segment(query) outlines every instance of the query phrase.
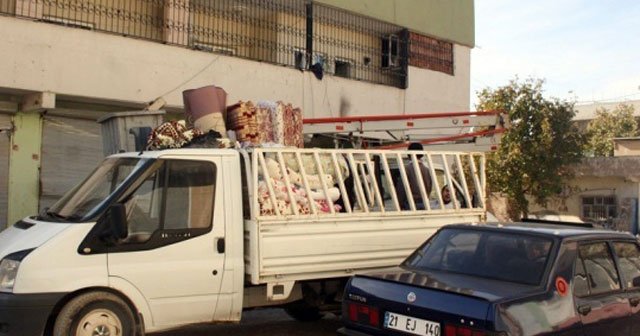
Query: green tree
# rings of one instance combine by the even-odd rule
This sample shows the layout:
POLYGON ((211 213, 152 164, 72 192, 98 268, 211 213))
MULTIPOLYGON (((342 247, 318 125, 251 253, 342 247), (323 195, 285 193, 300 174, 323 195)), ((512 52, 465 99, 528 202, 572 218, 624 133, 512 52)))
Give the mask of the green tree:
POLYGON ((543 97, 543 79, 527 79, 521 83, 517 78, 506 85, 495 89, 486 88, 478 93, 478 110, 501 110, 507 112, 511 123, 510 127, 504 135, 500 146, 497 151, 489 155, 487 164, 488 180, 490 190, 506 194, 509 200, 509 213, 512 218, 527 214, 529 203, 527 196, 531 197, 538 205, 545 206, 549 198, 561 191, 564 184, 571 176, 571 170, 567 167, 581 160, 584 144, 584 137, 572 122, 575 112, 573 103, 543 97))
POLYGON ((614 148, 612 139, 616 137, 629 137, 636 136, 638 126, 634 116, 634 108, 632 105, 621 103, 612 112, 604 108, 598 108, 596 111, 596 118, 590 121, 587 127, 587 135, 588 141, 586 149, 591 154, 598 156, 613 156, 614 148))

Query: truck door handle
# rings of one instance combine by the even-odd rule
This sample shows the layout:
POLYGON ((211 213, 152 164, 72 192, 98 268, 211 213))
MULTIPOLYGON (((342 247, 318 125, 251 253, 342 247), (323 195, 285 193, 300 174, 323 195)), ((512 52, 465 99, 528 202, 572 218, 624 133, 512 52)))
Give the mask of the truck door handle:
POLYGON ((582 315, 586 315, 590 313, 592 308, 590 305, 582 305, 578 307, 578 312, 582 315))
POLYGON ((635 307, 639 305, 640 303, 640 297, 634 297, 629 299, 629 302, 632 307, 635 307))
POLYGON ((221 254, 224 253, 225 253, 225 239, 223 238, 218 238, 217 243, 217 252, 221 254))

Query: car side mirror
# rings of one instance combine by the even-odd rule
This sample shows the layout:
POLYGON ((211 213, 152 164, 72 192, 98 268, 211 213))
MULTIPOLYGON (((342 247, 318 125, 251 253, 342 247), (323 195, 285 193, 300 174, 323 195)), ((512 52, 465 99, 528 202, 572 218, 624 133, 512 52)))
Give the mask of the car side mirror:
POLYGON ((124 204, 118 203, 110 206, 108 210, 108 214, 109 227, 111 230, 113 238, 118 239, 125 239, 128 235, 128 226, 126 213, 126 209, 124 204))
POLYGON ((632 283, 633 287, 640 287, 640 276, 639 276, 637 277, 636 277, 632 279, 632 283))

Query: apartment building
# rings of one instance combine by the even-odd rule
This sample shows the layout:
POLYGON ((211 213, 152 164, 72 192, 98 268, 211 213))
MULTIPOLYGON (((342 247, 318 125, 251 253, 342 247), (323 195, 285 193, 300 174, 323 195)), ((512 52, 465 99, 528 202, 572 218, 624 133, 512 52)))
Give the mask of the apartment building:
POLYGON ((470 51, 474 45, 474 4, 471 0, 81 0, 0 0, 0 180, 0 228, 47 207, 78 181, 103 157, 101 131, 97 119, 109 112, 141 110, 150 102, 162 97, 167 113, 182 113, 182 90, 214 84, 227 90, 229 104, 241 100, 281 100, 302 108, 305 118, 463 111, 469 107, 470 51))

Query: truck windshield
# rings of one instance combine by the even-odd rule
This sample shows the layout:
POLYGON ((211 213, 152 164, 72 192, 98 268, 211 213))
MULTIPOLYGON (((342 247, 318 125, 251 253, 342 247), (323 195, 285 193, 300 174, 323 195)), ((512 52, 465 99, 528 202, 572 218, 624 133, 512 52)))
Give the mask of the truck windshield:
POLYGON ((93 217, 111 201, 113 195, 122 186, 135 175, 146 167, 149 159, 127 158, 108 158, 100 165, 81 183, 69 191, 57 202, 52 207, 45 211, 41 216, 47 219, 52 220, 71 222, 81 222, 93 217))
POLYGON ((547 261, 552 250, 553 240, 528 234, 506 233, 487 230, 443 229, 426 244, 420 248, 404 262, 403 266, 417 270, 434 270, 450 272, 530 285, 539 285, 545 270, 547 261))

